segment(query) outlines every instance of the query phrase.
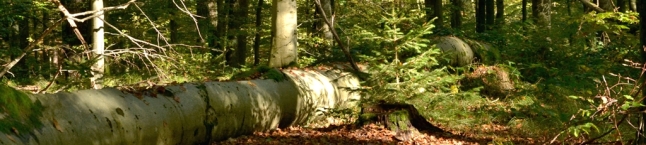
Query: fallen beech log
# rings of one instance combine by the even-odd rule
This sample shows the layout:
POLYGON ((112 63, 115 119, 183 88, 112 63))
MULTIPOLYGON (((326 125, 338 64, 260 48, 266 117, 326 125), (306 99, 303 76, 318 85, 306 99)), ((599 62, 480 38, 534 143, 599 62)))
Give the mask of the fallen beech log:
POLYGON ((359 95, 343 88, 355 88, 359 86, 359 81, 352 75, 340 71, 306 70, 285 70, 286 80, 278 82, 271 80, 258 80, 227 82, 186 83, 149 89, 132 93, 112 88, 96 90, 85 90, 69 93, 29 95, 34 102, 42 104, 43 109, 37 120, 42 123, 26 131, 13 130, 0 135, 0 144, 61 144, 70 145, 109 144, 187 144, 206 143, 261 131, 305 123, 318 112, 334 108, 356 107, 359 95))

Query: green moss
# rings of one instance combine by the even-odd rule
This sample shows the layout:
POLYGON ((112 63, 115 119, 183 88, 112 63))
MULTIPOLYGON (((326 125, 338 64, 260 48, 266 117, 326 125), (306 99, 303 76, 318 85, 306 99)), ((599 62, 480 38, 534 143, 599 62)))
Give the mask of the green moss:
POLYGON ((264 73, 263 74, 264 77, 268 79, 271 79, 277 82, 279 82, 285 80, 286 80, 286 76, 280 71, 276 69, 270 69, 270 70, 264 73))
POLYGON ((4 133, 14 132, 15 133, 26 132, 30 130, 30 128, 39 127, 43 124, 38 120, 38 117, 42 116, 42 105, 39 101, 33 102, 26 93, 16 90, 4 84, 0 84, 0 92, 3 92, 0 95, 0 130, 4 133))
POLYGON ((245 80, 262 78, 266 79, 270 79, 274 80, 278 82, 282 81, 286 79, 286 77, 280 70, 266 66, 262 65, 264 66, 259 66, 254 68, 247 71, 243 71, 236 74, 231 77, 230 80, 245 80))
POLYGON ((388 126, 390 130, 395 131, 404 130, 408 130, 409 128, 408 123, 409 125, 410 120, 408 114, 408 112, 404 110, 398 110, 400 111, 395 111, 387 115, 388 120, 387 120, 389 125, 388 126))

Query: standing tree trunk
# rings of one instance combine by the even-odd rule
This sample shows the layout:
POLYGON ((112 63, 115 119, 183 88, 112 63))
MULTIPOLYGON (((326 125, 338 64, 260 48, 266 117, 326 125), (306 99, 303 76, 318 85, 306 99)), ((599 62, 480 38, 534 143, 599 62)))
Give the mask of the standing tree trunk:
POLYGON ((441 0, 427 0, 425 1, 425 5, 427 16, 427 21, 435 18, 437 19, 433 22, 435 26, 435 29, 441 29, 443 26, 443 1, 441 0))
POLYGON ((533 0, 532 3, 532 12, 533 18, 535 22, 538 27, 538 31, 540 32, 544 32, 544 34, 539 36, 539 37, 543 37, 538 39, 542 41, 543 42, 538 43, 539 47, 538 53, 539 57, 542 57, 542 59, 548 59, 547 54, 551 40, 549 37, 550 36, 551 22, 550 14, 551 12, 551 0, 533 0))
POLYGON ((496 0, 496 19, 496 26, 500 27, 501 26, 505 23, 504 12, 504 0, 496 0))
POLYGON ((540 27, 546 28, 550 28, 550 22, 551 24, 550 16, 551 10, 550 12, 551 7, 550 6, 551 0, 533 0, 532 5, 532 12, 534 20, 540 27))
MULTIPOLYGON (((92 32, 93 36, 92 51, 96 55, 97 59, 94 65, 91 66, 93 77, 92 75, 91 82, 93 89, 100 89, 103 87, 102 82, 104 71, 104 59, 103 55, 104 51, 104 28, 103 30, 104 25, 103 23, 104 15, 100 14, 99 16, 92 19, 92 26, 93 24, 92 32)), ((92 10, 99 11, 99 13, 104 13, 98 10, 103 9, 103 0, 94 0, 92 4, 92 10)))
POLYGON ((435 18, 435 16, 432 7, 433 9, 433 5, 434 5, 436 0, 424 0, 424 7, 426 16, 426 20, 428 21, 434 18, 435 18))
POLYGON ((269 59, 269 66, 274 68, 283 67, 288 65, 297 61, 298 54, 297 43, 297 4, 295 0, 273 0, 272 7, 272 40, 271 53, 269 59))
POLYGON ((522 0, 522 6, 521 10, 522 12, 522 16, 521 20, 522 22, 526 22, 527 18, 527 8, 528 0, 522 0))
POLYGON ((211 48, 215 46, 214 37, 214 33, 216 33, 215 28, 217 24, 217 9, 216 5, 215 0, 198 0, 197 2, 196 0, 196 5, 197 15, 204 17, 200 19, 198 19, 199 28, 205 40, 199 40, 199 42, 203 44, 208 43, 207 48, 211 48))
POLYGON ((476 8, 476 31, 477 33, 481 33, 485 31, 485 12, 486 14, 485 8, 486 4, 486 0, 475 0, 477 1, 476 8))
POLYGON ((451 0, 453 7, 453 11, 451 17, 451 27, 454 29, 460 29, 462 24, 462 16, 464 5, 463 0, 451 0))
POLYGON ((254 66, 255 66, 259 65, 260 61, 260 51, 259 53, 260 41, 261 35, 260 35, 262 28, 261 26, 262 22, 262 8, 264 4, 263 0, 258 0, 258 4, 256 8, 256 15, 255 28, 256 26, 255 35, 253 48, 254 54, 254 66))
MULTIPOLYGON (((20 56, 22 50, 28 46, 29 45, 29 41, 28 41, 30 33, 29 20, 28 16, 31 15, 30 9, 28 6, 27 9, 24 13, 23 11, 24 17, 23 18, 18 20, 18 39, 16 40, 18 43, 19 48, 15 49, 16 54, 11 57, 16 57, 20 56)), ((14 73, 16 78, 29 78, 29 74, 30 65, 28 65, 27 60, 26 58, 25 60, 21 61, 19 61, 16 68, 14 73)), ((25 3, 25 0, 21 2, 25 3)))
POLYGON ((440 29, 443 28, 444 21, 443 10, 443 1, 441 0, 435 0, 434 9, 434 14, 437 19, 434 21, 435 27, 436 29, 440 29))
POLYGON ((170 43, 174 44, 178 43, 178 38, 179 40, 178 33, 178 25, 175 19, 176 7, 172 0, 169 0, 167 4, 167 9, 169 12, 170 18, 169 25, 169 26, 170 43))
POLYGON ((486 1, 485 8, 485 14, 486 30, 491 30, 495 24, 495 0, 484 0, 486 1))
MULTIPOLYGON (((637 48, 641 50, 642 63, 646 62, 646 0, 639 0, 639 5, 638 10, 640 22, 640 34, 641 48, 637 48)), ((639 123, 640 130, 637 134, 637 143, 642 143, 640 144, 646 143, 646 138, 645 140, 644 136, 646 133, 646 114, 642 113, 641 116, 642 117, 639 123)), ((646 96, 646 87, 645 87, 643 88, 642 89, 642 97, 646 96)), ((642 86, 646 83, 646 79, 642 78, 642 86)), ((642 104, 646 104, 646 99, 642 99, 642 104)))
POLYGON ((237 26, 233 29, 235 29, 234 34, 236 37, 236 43, 235 54, 232 59, 227 61, 231 66, 235 67, 239 67, 245 64, 246 60, 247 48, 247 36, 248 36, 246 27, 248 15, 249 7, 249 0, 237 0, 237 7, 234 11, 235 19, 231 19, 233 26, 237 26))
POLYGON ((214 34, 213 34, 215 38, 213 39, 215 47, 217 51, 212 51, 212 55, 217 59, 217 57, 221 55, 223 51, 224 52, 227 51, 224 43, 227 39, 223 38, 226 31, 227 24, 226 19, 227 15, 227 11, 225 6, 225 0, 217 0, 216 5, 217 8, 216 13, 217 13, 216 18, 215 18, 217 22, 216 26, 216 30, 214 34))
MULTIPOLYGON (((318 18, 317 23, 317 27, 321 38, 322 37, 324 41, 324 47, 321 49, 329 49, 333 42, 333 35, 331 30, 332 28, 327 25, 323 19, 327 19, 331 21, 332 25, 334 22, 333 18, 334 12, 332 8, 333 2, 332 0, 320 0, 324 12, 327 17, 328 18, 324 18, 321 11, 316 11, 317 13, 316 18, 318 18)), ((327 52, 325 51, 320 51, 323 52, 327 52)))

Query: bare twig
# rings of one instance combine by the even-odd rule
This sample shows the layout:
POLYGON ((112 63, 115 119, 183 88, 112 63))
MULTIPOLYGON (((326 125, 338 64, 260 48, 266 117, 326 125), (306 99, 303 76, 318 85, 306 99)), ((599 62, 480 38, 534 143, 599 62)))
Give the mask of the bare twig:
MULTIPOLYGON (((613 131, 619 128, 617 127, 612 127, 614 128, 607 130, 609 131, 604 132, 603 134, 596 137, 590 139, 584 142, 580 143, 580 145, 590 144, 594 142, 594 141, 603 137, 607 135, 613 131)), ((627 116, 628 115, 624 115, 621 120, 616 124, 620 124, 622 123, 626 120, 627 116)))
POLYGON ((90 19, 103 15, 105 12, 115 10, 122 10, 127 8, 130 4, 135 3, 136 0, 132 0, 128 2, 127 3, 116 6, 109 7, 105 7, 101 9, 97 10, 88 11, 71 14, 65 16, 69 16, 69 18, 75 21, 79 22, 83 22, 90 19), (75 18, 78 16, 89 15, 91 14, 91 16, 79 19, 80 18, 75 18))
POLYGON ((39 93, 43 92, 49 88, 55 81, 58 77, 62 71, 62 66, 59 65, 57 72, 49 83, 48 83, 46 87, 36 92, 36 94, 41 94, 39 93))
POLYGON ((201 33, 197 19, 195 17, 196 15, 191 13, 186 6, 183 0, 180 0, 182 7, 178 6, 178 4, 174 1, 176 0, 172 0, 172 1, 177 8, 181 11, 185 13, 190 17, 191 17, 195 24, 198 35, 200 37, 201 41, 204 41, 204 39, 201 33))
MULTIPOLYGON (((141 8, 136 4, 135 3, 135 7, 145 16, 147 21, 151 23, 150 24, 153 28, 158 34, 162 34, 151 19, 146 15, 145 14, 141 8)), ((162 35, 157 35, 161 37, 164 42, 168 45, 170 44, 167 39, 167 38, 162 35)), ((163 49, 161 49, 163 52, 165 55, 165 50, 163 49)), ((173 48, 171 47, 170 47, 171 49, 173 48)))

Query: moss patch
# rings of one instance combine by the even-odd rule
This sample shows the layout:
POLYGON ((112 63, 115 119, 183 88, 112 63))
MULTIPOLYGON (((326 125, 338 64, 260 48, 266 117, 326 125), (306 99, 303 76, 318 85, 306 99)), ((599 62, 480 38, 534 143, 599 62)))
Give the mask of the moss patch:
POLYGON ((22 132, 26 132, 30 130, 30 128, 39 127, 43 125, 38 119, 38 117, 42 116, 42 105, 39 101, 33 102, 26 93, 16 90, 4 84, 0 84, 0 92, 2 92, 0 95, 0 129, 3 133, 7 133, 12 132, 19 135, 22 132))
POLYGON ((261 79, 271 79, 278 82, 282 81, 286 79, 286 77, 280 70, 266 66, 259 66, 247 71, 240 72, 232 76, 230 80, 234 80, 235 81, 240 80, 261 79))

